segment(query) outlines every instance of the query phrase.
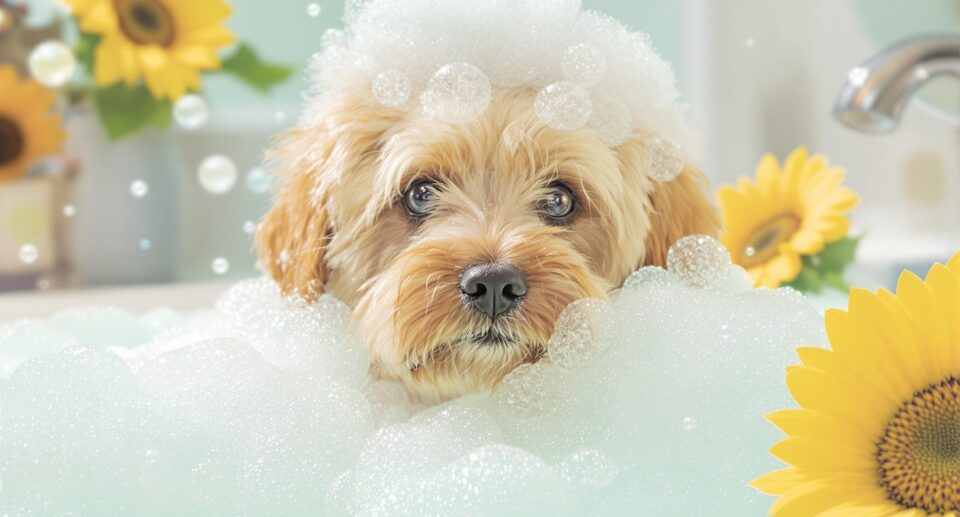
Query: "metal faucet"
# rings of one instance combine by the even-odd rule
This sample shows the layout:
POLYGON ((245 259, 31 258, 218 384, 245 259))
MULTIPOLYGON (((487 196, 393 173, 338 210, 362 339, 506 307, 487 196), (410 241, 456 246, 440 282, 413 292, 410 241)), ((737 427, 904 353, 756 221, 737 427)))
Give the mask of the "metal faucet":
POLYGON ((935 76, 949 74, 960 77, 960 35, 933 35, 909 39, 888 48, 851 70, 834 106, 833 114, 840 121, 849 127, 862 132, 879 134, 892 131, 898 124, 905 106, 912 95, 918 87, 935 76))

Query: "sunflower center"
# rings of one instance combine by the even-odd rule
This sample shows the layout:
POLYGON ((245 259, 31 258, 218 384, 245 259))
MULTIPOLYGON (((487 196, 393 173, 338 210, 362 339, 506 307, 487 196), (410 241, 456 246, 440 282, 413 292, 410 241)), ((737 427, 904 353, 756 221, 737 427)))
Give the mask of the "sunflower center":
POLYGON ((775 218, 757 229, 747 240, 741 252, 741 266, 748 268, 764 263, 776 256, 780 244, 789 240, 800 226, 800 219, 791 214, 785 214, 775 218))
POLYGON ((19 158, 24 149, 25 143, 23 134, 18 124, 6 117, 0 115, 0 166, 13 162, 19 158))
POLYGON ((960 510, 960 378, 951 376, 941 382, 930 386, 918 392, 901 406, 889 423, 877 446, 880 480, 890 499, 906 509, 920 509, 930 513, 943 513, 960 510))
POLYGON ((121 30, 128 39, 140 45, 159 45, 168 48, 173 42, 176 34, 174 20, 168 8, 159 0, 114 0, 115 8, 118 15, 118 21, 121 30))

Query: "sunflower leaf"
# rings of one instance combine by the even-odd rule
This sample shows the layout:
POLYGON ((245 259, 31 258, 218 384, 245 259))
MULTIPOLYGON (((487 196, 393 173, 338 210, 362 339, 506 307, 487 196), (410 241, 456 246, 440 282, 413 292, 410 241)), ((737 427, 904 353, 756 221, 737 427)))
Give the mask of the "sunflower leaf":
POLYGON ((233 75, 251 87, 266 94, 274 86, 288 79, 293 71, 288 67, 263 61, 249 45, 241 43, 233 54, 224 60, 222 64, 222 70, 233 75))
POLYGON ((95 108, 100 121, 109 137, 114 140, 128 136, 152 124, 163 128, 169 124, 171 116, 171 101, 154 99, 147 88, 141 85, 131 87, 121 84, 116 85, 95 90, 93 97, 95 108))
POLYGON ((74 47, 74 54, 78 63, 81 65, 88 77, 93 77, 94 73, 94 58, 96 49, 100 42, 101 36, 95 34, 81 33, 80 37, 74 47))
POLYGON ((818 270, 840 273, 854 260, 857 248, 860 242, 860 237, 854 238, 848 236, 840 240, 827 244, 822 252, 815 257, 819 260, 819 265, 816 266, 818 270))
POLYGON ((813 268, 805 266, 800 271, 797 277, 784 285, 795 289, 802 292, 818 293, 822 290, 823 281, 819 272, 813 268))

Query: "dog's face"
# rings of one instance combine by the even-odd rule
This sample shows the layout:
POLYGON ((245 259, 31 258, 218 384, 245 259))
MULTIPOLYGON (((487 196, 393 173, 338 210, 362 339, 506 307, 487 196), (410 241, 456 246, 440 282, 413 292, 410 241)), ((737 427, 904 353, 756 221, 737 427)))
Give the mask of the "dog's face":
POLYGON ((372 366, 383 376, 398 380, 423 397, 439 399, 491 388, 516 365, 537 360, 543 353, 560 311, 576 298, 602 297, 642 264, 662 264, 671 242, 690 233, 715 234, 718 222, 701 174, 689 167, 673 182, 658 184, 648 177, 642 140, 629 141, 616 148, 607 147, 592 130, 557 131, 543 125, 532 111, 534 91, 520 89, 497 92, 487 112, 469 124, 448 125, 417 112, 386 108, 363 96, 332 97, 314 126, 293 130, 277 147, 287 181, 257 234, 261 260, 286 291, 312 298, 325 290, 353 306, 357 327, 368 348, 372 366))

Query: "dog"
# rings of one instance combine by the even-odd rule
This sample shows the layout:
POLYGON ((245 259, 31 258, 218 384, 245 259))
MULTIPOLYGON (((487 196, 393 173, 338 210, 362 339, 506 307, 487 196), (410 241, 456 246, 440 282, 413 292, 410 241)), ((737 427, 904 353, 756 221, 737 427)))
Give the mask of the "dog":
POLYGON ((419 112, 385 107, 371 97, 369 84, 355 84, 321 97, 314 122, 288 131, 272 151, 285 181, 257 231, 256 244, 261 262, 286 293, 312 300, 322 293, 333 294, 354 309, 356 327, 367 348, 375 376, 399 381, 420 399, 440 400, 492 389, 512 368, 541 359, 561 310, 576 298, 603 298, 640 265, 664 265, 671 243, 688 234, 716 235, 720 222, 705 175, 689 164, 674 181, 660 183, 651 179, 645 160, 645 140, 637 136, 612 149, 590 128, 562 132, 543 125, 534 112, 534 88, 496 88, 488 109, 473 122, 449 125, 419 112))

